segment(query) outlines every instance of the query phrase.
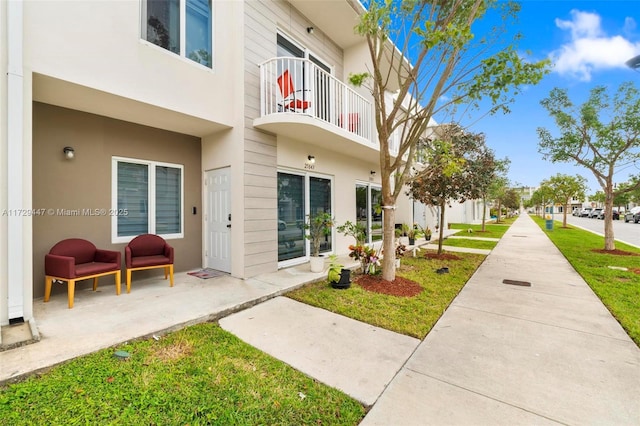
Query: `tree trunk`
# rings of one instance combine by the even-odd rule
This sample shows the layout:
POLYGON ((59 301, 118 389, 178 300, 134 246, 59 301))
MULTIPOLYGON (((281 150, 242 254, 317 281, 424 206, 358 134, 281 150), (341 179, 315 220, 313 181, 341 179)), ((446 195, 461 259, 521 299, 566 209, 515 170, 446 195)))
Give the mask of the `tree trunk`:
POLYGON ((567 226, 567 214, 568 204, 565 203, 563 207, 563 228, 566 228, 567 226))
POLYGON ((615 250, 615 244, 613 226, 613 191, 612 184, 608 181, 605 190, 605 199, 604 232, 605 250, 615 250))
POLYGON ((442 254, 443 250, 443 240, 444 228, 443 223, 444 225, 445 212, 446 202, 442 202, 440 206, 439 232, 438 253, 438 254, 442 254))
POLYGON ((486 197, 483 197, 482 200, 483 211, 482 214, 482 223, 481 232, 485 232, 486 210, 486 197))
POLYGON ((395 263, 395 246, 394 242, 395 234, 395 209, 387 208, 383 210, 383 248, 384 256, 382 260, 382 279, 389 281, 394 281, 396 272, 395 263))

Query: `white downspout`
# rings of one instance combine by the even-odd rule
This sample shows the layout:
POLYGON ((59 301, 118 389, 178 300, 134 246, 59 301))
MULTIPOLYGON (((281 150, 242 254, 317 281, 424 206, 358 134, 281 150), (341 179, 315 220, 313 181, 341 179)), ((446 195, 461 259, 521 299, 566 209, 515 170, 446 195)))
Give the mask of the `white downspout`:
POLYGON ((24 105, 23 72, 23 0, 9 0, 7 4, 7 141, 7 209, 9 214, 7 218, 7 243, 8 313, 9 321, 24 318, 24 292, 25 280, 23 247, 25 235, 24 222, 28 218, 21 215, 26 205, 23 199, 24 182, 23 178, 24 168, 23 132, 24 120, 23 109, 24 105))

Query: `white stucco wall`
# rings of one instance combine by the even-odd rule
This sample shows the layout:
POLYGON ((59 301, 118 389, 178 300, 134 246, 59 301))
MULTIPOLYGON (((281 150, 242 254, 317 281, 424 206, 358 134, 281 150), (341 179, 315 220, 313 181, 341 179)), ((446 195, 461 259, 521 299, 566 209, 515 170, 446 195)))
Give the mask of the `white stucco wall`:
MULTIPOLYGON (((234 96, 234 86, 228 83, 238 70, 233 60, 233 54, 238 45, 234 41, 238 20, 235 10, 237 2, 214 1, 214 48, 213 71, 141 39, 141 4, 140 0, 56 1, 24 1, 25 43, 24 66, 32 72, 125 98, 203 119, 227 124, 232 122, 233 112, 232 104, 241 100, 234 96)), ((72 99, 61 99, 58 105, 72 107, 72 99)))

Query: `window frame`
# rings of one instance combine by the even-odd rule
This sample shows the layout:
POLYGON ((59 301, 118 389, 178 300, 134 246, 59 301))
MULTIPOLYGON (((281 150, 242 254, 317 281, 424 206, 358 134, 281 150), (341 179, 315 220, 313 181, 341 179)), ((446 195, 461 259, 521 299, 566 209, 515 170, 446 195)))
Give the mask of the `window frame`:
POLYGON ((179 54, 147 40, 146 27, 147 0, 140 0, 138 25, 139 23, 139 37, 140 42, 148 46, 178 57, 182 60, 200 67, 211 72, 215 69, 215 18, 214 9, 215 0, 211 0, 211 67, 190 59, 186 54, 186 44, 187 30, 186 26, 187 18, 187 8, 186 4, 187 0, 179 0, 180 6, 179 8, 180 12, 179 22, 180 28, 180 39, 179 54))
MULTIPOLYGON (((373 218, 371 213, 373 208, 372 199, 372 187, 380 191, 382 188, 381 184, 374 183, 365 181, 361 181, 357 180, 354 185, 354 188, 357 192, 357 186, 367 187, 367 200, 366 198, 367 206, 366 210, 367 212, 366 241, 365 242, 366 245, 373 245, 378 244, 382 242, 382 238, 378 240, 373 241, 373 234, 372 230, 373 218)), ((384 231, 384 218, 382 218, 382 224, 381 233, 385 232, 384 231)), ((356 211, 357 209, 357 194, 356 196, 356 211)), ((384 216, 384 210, 380 213, 384 216)), ((357 210, 356 212, 356 223, 357 221, 357 210)))
POLYGON ((148 184, 147 188, 148 200, 148 207, 147 211, 148 221, 148 226, 147 233, 156 235, 156 167, 162 167, 172 168, 180 170, 180 204, 179 208, 181 212, 180 219, 180 232, 176 233, 161 234, 157 234, 165 239, 175 239, 184 238, 184 222, 185 218, 184 209, 184 186, 185 180, 184 165, 180 164, 126 157, 112 156, 111 195, 111 237, 112 243, 128 243, 138 235, 124 236, 118 236, 118 219, 120 216, 118 208, 118 164, 122 162, 126 163, 144 165, 148 166, 148 184))
MULTIPOLYGON (((296 169, 292 169, 277 167, 277 173, 283 173, 301 176, 304 178, 305 200, 304 198, 305 221, 310 211, 310 178, 313 177, 323 179, 330 181, 331 189, 330 199, 331 205, 331 215, 335 216, 335 183, 334 176, 320 173, 296 169)), ((300 257, 278 261, 278 269, 284 268, 308 262, 311 256, 311 243, 309 239, 305 237, 305 255, 300 257)), ((336 241, 336 226, 331 227, 331 250, 320 252, 321 256, 326 256, 335 253, 336 241)))

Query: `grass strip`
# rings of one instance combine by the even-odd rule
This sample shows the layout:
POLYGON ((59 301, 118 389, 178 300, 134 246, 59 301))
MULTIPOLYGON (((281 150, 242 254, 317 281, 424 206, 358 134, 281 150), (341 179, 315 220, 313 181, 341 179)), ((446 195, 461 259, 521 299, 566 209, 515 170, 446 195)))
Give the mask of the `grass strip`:
POLYGON ((358 402, 339 391, 319 383, 285 364, 244 343, 214 323, 192 326, 160 338, 120 345, 117 349, 130 352, 130 359, 123 361, 114 357, 115 348, 106 349, 62 364, 39 376, 33 376, 22 382, 0 388, 0 425, 6 425, 161 425, 253 425, 260 424, 277 425, 328 424, 357 425, 364 416, 364 409, 358 402))
MULTIPOLYGON (((640 256, 624 256, 594 252, 604 248, 604 237, 578 228, 557 226, 551 231, 545 230, 545 220, 539 217, 531 216, 592 289, 637 345, 640 345, 640 274, 632 270, 640 270, 640 256), (628 271, 612 269, 608 266, 628 268, 628 271)), ((634 253, 640 255, 640 249, 615 241, 616 249, 634 253)))
POLYGON ((417 258, 406 256, 401 259, 401 268, 397 271, 398 275, 419 283, 423 289, 422 293, 413 297, 398 297, 367 291, 355 284, 346 290, 338 290, 331 288, 327 281, 321 281, 303 287, 286 295, 292 299, 383 328, 420 339, 424 338, 485 258, 484 255, 465 253, 454 253, 461 260, 430 260, 423 257, 424 251, 420 251, 417 258), (435 270, 445 266, 449 267, 450 274, 437 274, 435 270))
POLYGON ((466 238, 448 238, 443 241, 443 245, 448 246, 460 247, 492 250, 498 244, 494 241, 488 241, 475 239, 471 237, 466 238))
POLYGON ((504 221, 499 224, 486 224, 484 233, 482 230, 482 224, 461 224, 455 223, 451 224, 451 229, 458 229, 463 230, 463 232, 459 232, 455 235, 474 236, 478 237, 495 238, 501 238, 505 234, 513 220, 508 223, 504 221), (466 233, 470 229, 474 231, 471 233, 466 233))

